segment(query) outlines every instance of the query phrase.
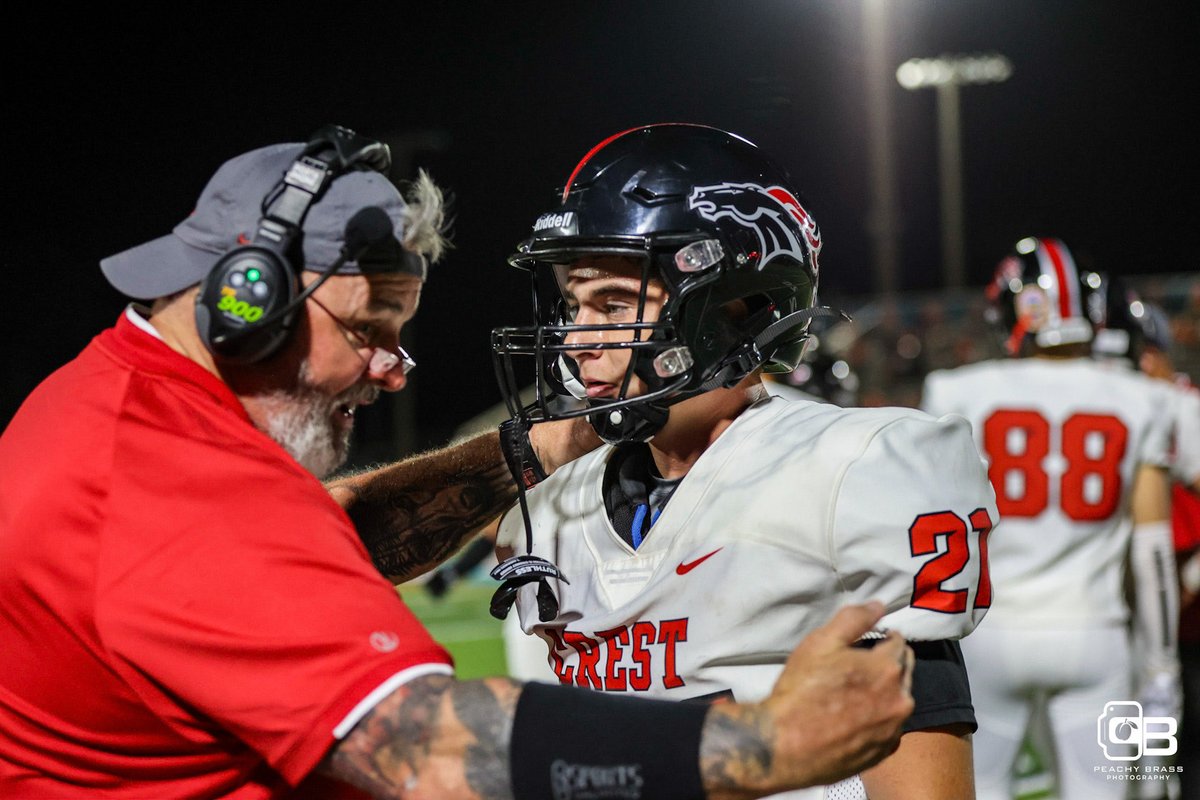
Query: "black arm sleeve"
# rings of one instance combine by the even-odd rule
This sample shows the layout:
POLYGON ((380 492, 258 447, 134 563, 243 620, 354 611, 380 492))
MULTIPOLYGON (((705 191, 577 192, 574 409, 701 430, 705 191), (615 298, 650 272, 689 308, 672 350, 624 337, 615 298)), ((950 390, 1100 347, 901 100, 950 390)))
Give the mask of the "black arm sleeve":
POLYGON ((915 703, 915 710, 903 727, 904 732, 927 729, 961 723, 968 724, 972 733, 978 728, 972 702, 967 670, 959 643, 954 639, 920 642, 909 642, 916 656, 913 676, 912 691, 915 703))
MULTIPOLYGON (((956 640, 936 640, 932 641, 908 641, 915 654, 912 687, 915 709, 903 727, 903 733, 957 724, 967 724, 972 734, 977 729, 967 672, 960 646, 956 640)), ((866 639, 855 644, 861 647, 872 647, 883 639, 866 639)))
POLYGON ((512 732, 510 765, 514 796, 523 800, 560 800, 564 798, 676 800, 699 800, 705 796, 699 765, 700 739, 709 704, 682 703, 547 684, 526 683, 517 702, 512 732))

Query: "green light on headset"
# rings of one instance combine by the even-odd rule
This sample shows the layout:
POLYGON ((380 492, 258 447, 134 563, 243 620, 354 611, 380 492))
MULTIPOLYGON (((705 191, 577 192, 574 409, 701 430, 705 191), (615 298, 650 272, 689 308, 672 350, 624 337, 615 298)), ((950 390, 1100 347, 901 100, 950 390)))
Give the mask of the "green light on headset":
POLYGON ((258 281, 261 277, 261 272, 256 269, 252 268, 246 271, 246 276, 247 280, 252 283, 258 281))

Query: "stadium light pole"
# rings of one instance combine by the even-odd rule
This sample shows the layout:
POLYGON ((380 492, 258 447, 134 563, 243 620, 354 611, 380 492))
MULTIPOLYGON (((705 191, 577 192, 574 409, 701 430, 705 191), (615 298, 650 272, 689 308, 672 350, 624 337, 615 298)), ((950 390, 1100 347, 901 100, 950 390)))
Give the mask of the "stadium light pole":
POLYGON ((863 38, 866 72, 866 99, 868 158, 871 175, 871 203, 868 220, 868 230, 874 244, 874 287, 876 292, 891 297, 899 287, 898 272, 898 208, 896 197, 893 137, 893 109, 890 78, 891 62, 888 33, 891 28, 888 5, 891 0, 866 0, 863 7, 863 38))
POLYGON ((959 96, 960 86, 1002 82, 1010 77, 1013 70, 1011 62, 1004 56, 993 53, 911 59, 897 67, 896 78, 903 88, 914 91, 923 88, 935 88, 937 92, 939 175, 942 229, 943 273, 947 288, 962 288, 965 284, 965 251, 961 130, 959 96))

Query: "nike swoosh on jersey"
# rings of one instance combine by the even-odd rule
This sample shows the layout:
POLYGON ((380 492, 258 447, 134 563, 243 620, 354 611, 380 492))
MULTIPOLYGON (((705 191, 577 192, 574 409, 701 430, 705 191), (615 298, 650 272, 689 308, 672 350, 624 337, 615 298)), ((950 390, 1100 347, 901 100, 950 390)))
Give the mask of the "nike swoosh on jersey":
POLYGON ((724 547, 721 547, 691 562, 681 562, 677 567, 675 572, 679 575, 685 575, 706 560, 714 555, 724 547))

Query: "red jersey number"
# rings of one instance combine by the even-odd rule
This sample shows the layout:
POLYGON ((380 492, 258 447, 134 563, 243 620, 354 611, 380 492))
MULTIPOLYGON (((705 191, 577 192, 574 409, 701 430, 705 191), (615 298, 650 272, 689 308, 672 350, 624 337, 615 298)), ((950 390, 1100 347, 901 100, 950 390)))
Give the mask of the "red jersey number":
MULTIPOLYGON (((1108 518, 1116 511, 1121 497, 1122 483, 1119 468, 1127 447, 1128 431, 1119 418, 1109 415, 1078 413, 1068 418, 1061 427, 1060 450, 1067 467, 1060 480, 1059 503, 1064 514, 1075 521, 1094 521, 1108 518), (1100 488, 1090 500, 1085 489, 1090 484, 1100 488)), ((997 496, 997 504, 1001 517, 1036 517, 1048 508, 1050 479, 1043 465, 1051 450, 1051 424, 1035 410, 1001 409, 989 416, 983 425, 983 444, 990 463, 989 477, 997 496), (1007 477, 1014 472, 1021 476, 1021 494, 1011 493, 1007 477), (1019 449, 1011 446, 1016 438, 1025 442, 1019 449)))
POLYGON ((990 607, 992 594, 987 557, 987 537, 994 525, 985 509, 980 508, 969 514, 969 523, 953 512, 947 511, 918 515, 909 529, 910 551, 914 558, 939 553, 944 538, 945 551, 925 563, 914 577, 911 607, 944 613, 960 613, 967 610, 968 589, 945 589, 943 584, 963 571, 969 560, 968 530, 978 533, 980 561, 978 586, 973 607, 977 609, 990 607))

